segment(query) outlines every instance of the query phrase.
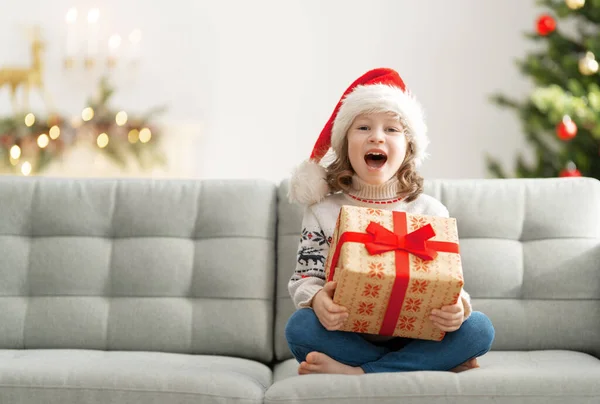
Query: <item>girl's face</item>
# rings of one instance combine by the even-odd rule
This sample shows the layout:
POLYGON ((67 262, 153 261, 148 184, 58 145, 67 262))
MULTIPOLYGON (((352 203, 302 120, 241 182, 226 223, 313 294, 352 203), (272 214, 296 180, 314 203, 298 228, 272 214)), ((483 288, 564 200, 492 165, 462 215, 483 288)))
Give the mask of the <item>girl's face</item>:
POLYGON ((382 112, 378 113, 360 114, 355 118, 347 133, 348 143, 348 155, 354 172, 364 181, 369 184, 376 185, 383 184, 395 175, 404 161, 407 149, 407 139, 404 128, 394 114, 382 112))

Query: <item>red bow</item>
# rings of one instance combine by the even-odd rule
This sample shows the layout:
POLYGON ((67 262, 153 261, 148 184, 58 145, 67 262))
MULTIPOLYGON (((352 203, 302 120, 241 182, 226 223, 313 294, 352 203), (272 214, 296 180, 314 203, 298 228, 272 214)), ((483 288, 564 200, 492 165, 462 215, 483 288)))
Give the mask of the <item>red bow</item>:
POLYGON ((370 241, 365 242, 365 247, 371 255, 397 250, 404 250, 424 260, 430 261, 437 257, 437 251, 427 246, 427 241, 435 236, 435 232, 430 223, 412 232, 405 235, 398 235, 379 224, 375 222, 370 222, 365 231, 372 236, 370 241))

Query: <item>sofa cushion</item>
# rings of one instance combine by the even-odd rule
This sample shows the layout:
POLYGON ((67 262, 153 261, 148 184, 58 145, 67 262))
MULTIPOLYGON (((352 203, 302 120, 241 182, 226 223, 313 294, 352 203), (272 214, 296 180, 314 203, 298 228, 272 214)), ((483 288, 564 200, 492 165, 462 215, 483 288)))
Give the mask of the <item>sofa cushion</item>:
POLYGON ((0 348, 134 350, 237 356, 269 362, 273 355, 273 304, 275 269, 276 187, 269 181, 245 180, 65 179, 0 176, 0 257, 0 348))
POLYGON ((258 362, 238 358, 181 354, 137 352, 107 352, 87 350, 0 350, 0 403, 31 403, 62 404, 99 403, 157 404, 226 403, 262 403, 265 391, 271 383, 272 373, 268 367, 258 362))
POLYGON ((426 372, 384 373, 359 376, 329 375, 297 375, 298 363, 294 360, 288 360, 277 365, 274 370, 274 383, 265 395, 265 403, 279 404, 290 403, 315 404, 328 403, 344 403, 415 404, 446 403, 477 404, 483 403, 510 404, 517 402, 523 404, 588 404, 597 403, 600 396, 600 360, 584 353, 557 350, 553 351, 498 352, 492 351, 478 359, 481 367, 458 374, 450 372, 426 372))

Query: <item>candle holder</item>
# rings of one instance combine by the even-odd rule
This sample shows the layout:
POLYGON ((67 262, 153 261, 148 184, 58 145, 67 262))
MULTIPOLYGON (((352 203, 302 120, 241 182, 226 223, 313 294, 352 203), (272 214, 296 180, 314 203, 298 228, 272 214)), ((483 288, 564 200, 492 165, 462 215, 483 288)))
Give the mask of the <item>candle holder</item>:
POLYGON ((91 58, 85 58, 84 64, 85 68, 89 70, 93 68, 94 68, 95 64, 95 60, 91 58))
POLYGON ((107 40, 99 36, 100 12, 97 8, 90 9, 87 13, 87 18, 85 22, 78 22, 78 11, 75 7, 67 11, 65 18, 67 29, 64 63, 65 70, 74 70, 81 65, 85 71, 92 71, 99 67, 105 67, 114 71, 117 67, 128 65, 134 68, 138 66, 140 53, 141 31, 137 29, 132 30, 128 37, 128 48, 123 47, 121 35, 113 34, 107 40))
POLYGON ((66 57, 64 61, 64 65, 65 69, 71 69, 73 68, 75 63, 74 58, 70 57, 66 57))

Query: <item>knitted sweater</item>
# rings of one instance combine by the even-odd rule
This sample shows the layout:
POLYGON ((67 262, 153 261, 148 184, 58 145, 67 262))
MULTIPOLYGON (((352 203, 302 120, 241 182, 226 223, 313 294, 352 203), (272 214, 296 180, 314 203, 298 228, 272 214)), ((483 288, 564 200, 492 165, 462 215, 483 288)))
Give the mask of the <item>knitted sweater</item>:
MULTIPOLYGON (((398 180, 395 176, 383 185, 369 185, 355 175, 352 182, 352 191, 347 193, 338 193, 327 196, 323 201, 306 207, 304 213, 302 225, 301 239, 298 248, 296 268, 288 284, 288 289, 296 308, 311 307, 313 297, 326 284, 324 266, 327 258, 338 215, 342 205, 350 205, 398 211, 404 211, 408 213, 446 217, 450 216, 448 210, 441 202, 430 196, 423 194, 413 201, 406 203, 397 197, 398 180)), ((464 318, 468 318, 472 310, 469 294, 462 289, 461 296, 464 307, 464 318)))

